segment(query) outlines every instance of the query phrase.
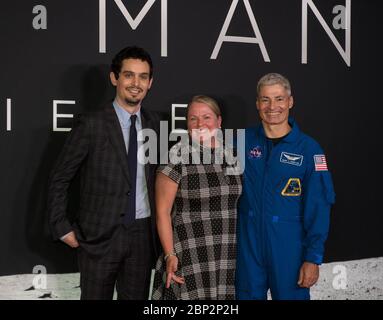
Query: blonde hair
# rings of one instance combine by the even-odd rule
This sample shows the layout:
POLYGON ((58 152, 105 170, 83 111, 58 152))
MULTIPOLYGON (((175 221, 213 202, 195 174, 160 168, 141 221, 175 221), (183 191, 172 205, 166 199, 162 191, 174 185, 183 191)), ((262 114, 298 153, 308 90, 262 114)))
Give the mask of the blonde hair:
POLYGON ((204 95, 197 95, 193 96, 187 107, 187 115, 189 112, 190 106, 195 102, 203 103, 207 105, 216 115, 218 117, 222 116, 221 115, 221 111, 218 104, 216 100, 208 96, 204 95))

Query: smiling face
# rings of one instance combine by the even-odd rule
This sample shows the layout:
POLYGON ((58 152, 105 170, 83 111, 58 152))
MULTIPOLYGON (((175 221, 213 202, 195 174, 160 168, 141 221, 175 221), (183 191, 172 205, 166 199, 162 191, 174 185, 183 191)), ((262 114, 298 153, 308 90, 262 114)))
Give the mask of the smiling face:
POLYGON ((214 146, 214 138, 216 133, 216 129, 220 128, 222 120, 220 116, 215 113, 210 106, 205 103, 201 102, 192 102, 189 108, 187 116, 187 124, 189 133, 193 139, 208 146, 214 146))
POLYGON ((283 126, 288 125, 288 121, 289 111, 293 104, 293 98, 283 86, 279 84, 273 85, 265 85, 260 88, 256 104, 259 112, 260 117, 263 123, 268 126, 279 125, 283 126))
POLYGON ((118 80, 113 72, 110 73, 110 78, 112 83, 116 88, 116 99, 119 105, 128 111, 132 113, 137 111, 151 86, 152 80, 150 77, 150 67, 148 63, 139 59, 134 59, 131 58, 123 60, 120 72, 119 73, 118 80))

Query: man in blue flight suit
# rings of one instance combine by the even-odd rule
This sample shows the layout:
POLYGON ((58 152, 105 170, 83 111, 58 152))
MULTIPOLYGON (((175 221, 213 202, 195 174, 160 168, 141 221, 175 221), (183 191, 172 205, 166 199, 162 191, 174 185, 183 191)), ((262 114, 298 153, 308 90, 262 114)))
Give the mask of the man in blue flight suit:
POLYGON ((316 141, 300 131, 297 125, 288 113, 293 104, 290 82, 280 74, 272 73, 264 76, 259 80, 257 88, 257 107, 262 123, 259 127, 246 129, 245 140, 245 164, 243 192, 239 202, 238 223, 238 250, 236 280, 236 294, 238 299, 266 299, 268 289, 270 289, 272 298, 280 300, 310 299, 309 288, 315 284, 319 277, 319 266, 322 262, 325 241, 328 235, 330 208, 335 199, 331 175, 327 168, 326 159, 322 149, 316 141))

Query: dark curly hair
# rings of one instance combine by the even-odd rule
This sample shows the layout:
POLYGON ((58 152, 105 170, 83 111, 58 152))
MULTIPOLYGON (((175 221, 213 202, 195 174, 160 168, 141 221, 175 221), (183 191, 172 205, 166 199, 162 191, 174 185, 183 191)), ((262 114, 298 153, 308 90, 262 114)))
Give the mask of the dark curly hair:
POLYGON ((111 70, 114 74, 116 79, 120 78, 119 77, 119 74, 121 70, 123 60, 128 59, 140 59, 141 61, 145 61, 149 64, 150 68, 150 74, 149 72, 150 79, 152 78, 153 74, 153 65, 152 60, 148 52, 141 48, 136 46, 128 46, 116 54, 112 61, 111 66, 111 70))

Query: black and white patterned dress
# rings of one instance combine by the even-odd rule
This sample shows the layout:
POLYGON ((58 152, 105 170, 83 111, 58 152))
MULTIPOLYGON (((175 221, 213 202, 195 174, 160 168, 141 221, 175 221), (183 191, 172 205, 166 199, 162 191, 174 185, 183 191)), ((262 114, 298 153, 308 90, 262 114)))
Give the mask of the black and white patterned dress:
POLYGON ((179 264, 176 275, 184 277, 186 283, 182 284, 172 283, 169 289, 165 289, 166 273, 166 264, 162 255, 157 261, 152 295, 152 299, 179 299, 186 300, 209 299, 235 299, 235 290, 234 283, 236 259, 236 211, 237 202, 242 190, 241 175, 226 171, 230 168, 225 160, 219 164, 214 164, 214 155, 210 164, 169 164, 159 167, 158 171, 164 174, 179 184, 173 208, 172 215, 174 249, 178 257, 179 264))

